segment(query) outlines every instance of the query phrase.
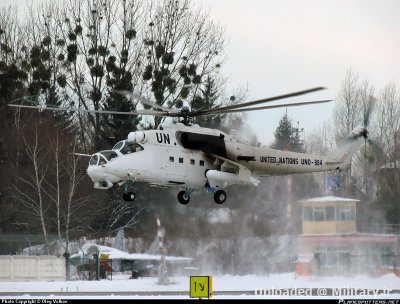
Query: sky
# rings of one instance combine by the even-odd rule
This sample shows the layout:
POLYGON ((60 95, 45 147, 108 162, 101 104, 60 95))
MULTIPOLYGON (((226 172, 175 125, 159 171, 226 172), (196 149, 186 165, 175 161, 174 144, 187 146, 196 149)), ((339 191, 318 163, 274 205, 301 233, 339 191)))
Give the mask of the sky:
MULTIPOLYGON (((240 86, 248 86, 248 101, 302 90, 319 86, 327 87, 324 91, 284 100, 284 102, 336 99, 346 72, 351 69, 358 74, 361 80, 370 80, 377 92, 392 81, 400 87, 400 19, 397 15, 400 11, 400 0, 304 0, 300 1, 290 0, 201 0, 204 8, 209 10, 210 18, 224 27, 228 38, 228 45, 226 49, 227 59, 222 71, 229 79, 229 86, 233 88, 240 86)), ((326 104, 289 108, 287 112, 293 123, 305 129, 305 136, 309 135, 331 117, 335 102, 326 104)), ((273 134, 286 110, 283 108, 256 112, 248 115, 249 126, 255 131, 261 144, 270 144, 273 140, 273 134)))
MULTIPOLYGON (((209 10, 210 18, 225 28, 227 40, 226 59, 221 71, 228 79, 228 92, 240 87, 248 89, 247 101, 294 92, 319 86, 327 87, 327 90, 281 101, 286 102, 336 99, 346 72, 350 69, 357 73, 361 80, 368 79, 377 92, 392 81, 400 87, 400 22, 400 1, 394 0, 270 0, 192 0, 195 4, 209 10)), ((294 124, 304 128, 306 137, 331 117, 335 102, 326 104, 307 106, 288 109, 288 114, 294 124)), ((271 144, 274 138, 273 134, 286 110, 283 108, 249 113, 247 119, 250 129, 256 133, 259 141, 265 145, 271 144)), ((21 8, 28 0, 0 0, 0 5, 19 4, 21 8)), ((43 0, 31 0, 37 2, 43 0)))

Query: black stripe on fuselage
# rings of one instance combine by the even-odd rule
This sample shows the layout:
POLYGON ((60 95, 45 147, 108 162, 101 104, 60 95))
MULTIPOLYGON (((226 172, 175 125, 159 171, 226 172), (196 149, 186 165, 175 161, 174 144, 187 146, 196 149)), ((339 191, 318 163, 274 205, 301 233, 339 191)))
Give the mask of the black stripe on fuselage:
POLYGON ((222 157, 226 157, 226 148, 223 134, 220 134, 220 136, 211 135, 194 133, 190 132, 185 132, 177 131, 176 135, 178 143, 185 148, 195 150, 199 150, 208 153, 212 153, 222 157))

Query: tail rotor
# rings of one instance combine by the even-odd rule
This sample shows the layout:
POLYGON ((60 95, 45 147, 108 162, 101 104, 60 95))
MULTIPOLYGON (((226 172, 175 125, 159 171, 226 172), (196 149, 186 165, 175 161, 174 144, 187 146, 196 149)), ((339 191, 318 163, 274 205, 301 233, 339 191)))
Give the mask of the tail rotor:
MULTIPOLYGON (((365 154, 364 156, 366 161, 366 149, 367 145, 372 148, 374 154, 378 161, 379 160, 384 160, 385 158, 385 154, 383 150, 380 146, 379 144, 378 144, 369 137, 369 132, 368 130, 371 118, 371 116, 376 105, 377 100, 374 96, 369 96, 369 100, 364 112, 363 123, 363 129, 359 132, 359 136, 364 138, 365 144, 365 154)), ((369 158, 370 161, 372 161, 372 158, 369 158)))

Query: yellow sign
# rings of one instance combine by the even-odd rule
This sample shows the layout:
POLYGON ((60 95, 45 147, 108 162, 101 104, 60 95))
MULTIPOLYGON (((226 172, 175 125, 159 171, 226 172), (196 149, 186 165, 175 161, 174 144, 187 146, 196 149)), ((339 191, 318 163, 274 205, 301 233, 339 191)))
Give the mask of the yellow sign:
POLYGON ((212 294, 212 277, 210 276, 190 276, 190 297, 197 297, 201 298, 204 297, 211 298, 212 294))
POLYGON ((100 254, 100 259, 103 260, 107 260, 109 256, 109 254, 103 253, 100 254))

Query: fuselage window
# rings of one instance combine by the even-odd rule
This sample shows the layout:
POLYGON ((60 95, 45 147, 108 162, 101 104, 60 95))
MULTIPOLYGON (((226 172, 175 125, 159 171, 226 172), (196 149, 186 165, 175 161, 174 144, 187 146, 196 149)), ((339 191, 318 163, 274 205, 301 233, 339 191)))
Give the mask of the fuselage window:
POLYGON ((199 163, 200 166, 204 166, 204 160, 200 160, 199 163))
POLYGON ((169 159, 170 162, 174 162, 174 157, 170 156, 169 159))
POLYGON ((195 160, 194 159, 190 159, 190 164, 193 165, 195 164, 195 160))
POLYGON ((179 163, 183 163, 183 158, 179 158, 179 163))
POLYGON ((129 154, 137 152, 144 150, 144 148, 142 146, 135 142, 125 142, 125 143, 121 150, 119 151, 123 154, 129 154))

